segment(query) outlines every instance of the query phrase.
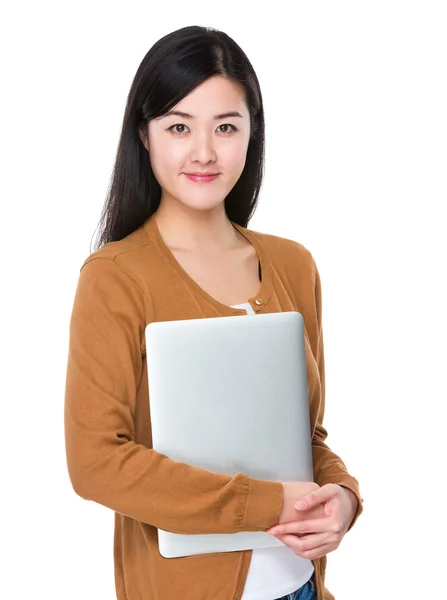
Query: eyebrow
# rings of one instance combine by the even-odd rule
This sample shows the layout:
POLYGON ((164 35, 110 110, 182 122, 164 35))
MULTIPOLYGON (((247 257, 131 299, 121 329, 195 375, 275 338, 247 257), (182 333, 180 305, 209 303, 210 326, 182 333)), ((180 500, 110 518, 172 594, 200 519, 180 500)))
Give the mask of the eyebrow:
MULTIPOLYGON (((169 116, 175 115, 181 117, 185 119, 191 119, 195 118, 191 115, 177 110, 172 110, 167 113, 159 118, 160 120, 169 116)), ((218 120, 231 117, 237 117, 244 118, 237 110, 213 116, 213 119, 218 120)))

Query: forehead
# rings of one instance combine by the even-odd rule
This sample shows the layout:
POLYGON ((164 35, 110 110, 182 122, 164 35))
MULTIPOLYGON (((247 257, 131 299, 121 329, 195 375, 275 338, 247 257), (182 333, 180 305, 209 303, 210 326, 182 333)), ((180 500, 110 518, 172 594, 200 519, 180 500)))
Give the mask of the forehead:
POLYGON ((194 118, 198 117, 213 118, 218 114, 237 111, 244 117, 248 115, 248 109, 245 102, 245 91, 242 85, 241 85, 221 76, 213 76, 193 89, 189 94, 174 106, 171 110, 178 110, 189 114, 194 118))

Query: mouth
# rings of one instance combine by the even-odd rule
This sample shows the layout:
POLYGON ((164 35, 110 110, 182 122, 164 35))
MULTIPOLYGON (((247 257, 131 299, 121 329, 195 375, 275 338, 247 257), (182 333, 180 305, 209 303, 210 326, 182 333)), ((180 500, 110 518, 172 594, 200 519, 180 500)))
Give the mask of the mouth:
POLYGON ((191 181, 198 182, 204 182, 202 183, 213 181, 220 174, 218 173, 184 173, 191 181))
POLYGON ((199 177, 211 176, 215 176, 219 174, 215 172, 193 172, 191 173, 184 173, 185 175, 199 177))

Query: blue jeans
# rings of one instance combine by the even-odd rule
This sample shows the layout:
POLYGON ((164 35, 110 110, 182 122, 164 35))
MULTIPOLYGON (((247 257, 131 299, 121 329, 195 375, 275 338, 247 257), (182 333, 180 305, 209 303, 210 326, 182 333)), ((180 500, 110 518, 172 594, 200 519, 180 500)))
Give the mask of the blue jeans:
POLYGON ((280 598, 275 600, 316 600, 317 597, 315 580, 315 576, 313 573, 308 582, 301 587, 297 590, 280 598))

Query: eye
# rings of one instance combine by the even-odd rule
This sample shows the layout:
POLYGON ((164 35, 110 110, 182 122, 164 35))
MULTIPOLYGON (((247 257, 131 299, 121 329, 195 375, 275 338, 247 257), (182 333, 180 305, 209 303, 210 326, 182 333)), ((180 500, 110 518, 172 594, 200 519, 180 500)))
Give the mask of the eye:
MULTIPOLYGON (((177 123, 168 128, 167 130, 172 132, 173 134, 178 136, 183 134, 187 132, 184 131, 180 131, 173 129, 179 127, 183 128, 187 127, 186 125, 181 123, 177 123)), ((227 127, 233 128, 229 131, 223 131, 224 134, 227 135, 237 131, 237 129, 234 125, 230 124, 223 124, 218 127, 220 127, 229 128, 227 127)))
POLYGON ((224 127, 226 128, 231 127, 232 129, 232 131, 225 131, 222 133, 231 133, 235 131, 237 131, 237 129, 234 125, 230 124, 224 124, 218 127, 224 127))
POLYGON ((183 131, 174 131, 174 128, 179 127, 187 127, 186 125, 179 123, 177 123, 168 128, 168 131, 173 131, 171 132, 177 135, 180 135, 184 133, 183 131))

